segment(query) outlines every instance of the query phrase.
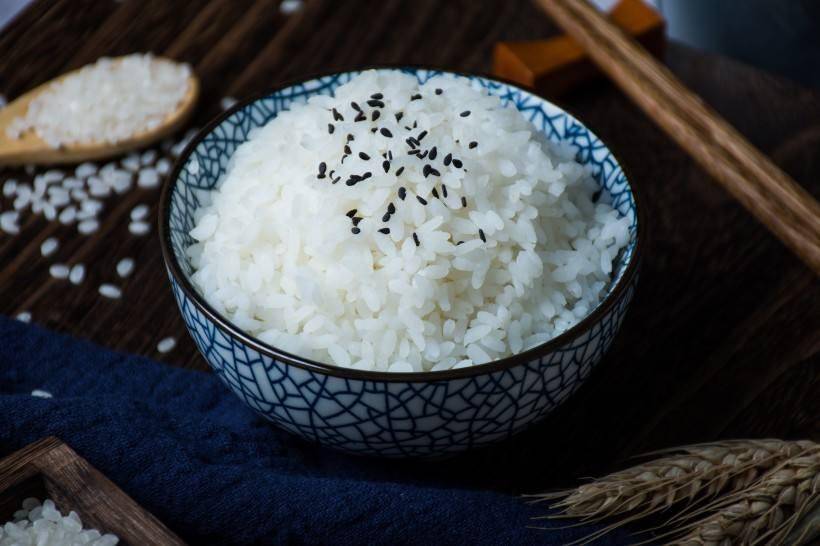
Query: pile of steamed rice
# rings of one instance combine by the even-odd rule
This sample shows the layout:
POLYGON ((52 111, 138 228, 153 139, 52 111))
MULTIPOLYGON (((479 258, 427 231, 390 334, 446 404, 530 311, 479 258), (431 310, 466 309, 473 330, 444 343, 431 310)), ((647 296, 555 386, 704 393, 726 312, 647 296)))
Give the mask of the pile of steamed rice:
POLYGON ((439 76, 419 86, 414 76, 369 70, 336 90, 335 96, 317 96, 278 115, 237 149, 226 174, 197 213, 188 255, 195 270, 192 281, 209 303, 237 326, 270 345, 299 356, 354 369, 401 372, 446 370, 485 363, 540 345, 576 324, 599 303, 609 286, 613 260, 627 242, 629 221, 612 208, 584 167, 574 161, 572 151, 551 145, 514 107, 508 107, 462 78, 439 76))

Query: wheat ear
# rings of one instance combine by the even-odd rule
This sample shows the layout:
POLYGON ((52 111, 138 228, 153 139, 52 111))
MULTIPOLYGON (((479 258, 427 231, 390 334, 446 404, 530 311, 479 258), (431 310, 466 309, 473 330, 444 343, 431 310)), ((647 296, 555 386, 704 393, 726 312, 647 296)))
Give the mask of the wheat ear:
POLYGON ((820 444, 784 462, 769 472, 754 484, 697 511, 700 515, 716 510, 712 515, 684 527, 685 535, 669 544, 691 546, 733 544, 753 545, 758 544, 788 544, 796 546, 807 543, 816 537, 817 528, 799 524, 820 505, 820 444))

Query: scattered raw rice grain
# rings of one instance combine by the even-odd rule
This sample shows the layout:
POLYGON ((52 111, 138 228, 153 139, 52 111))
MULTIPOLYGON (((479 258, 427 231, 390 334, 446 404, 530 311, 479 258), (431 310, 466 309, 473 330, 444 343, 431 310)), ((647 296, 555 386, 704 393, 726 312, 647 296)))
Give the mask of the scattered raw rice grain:
POLYGON ((130 213, 130 217, 132 221, 137 221, 142 220, 148 215, 149 209, 146 204, 139 204, 132 209, 130 213))
POLYGON ((134 221, 129 224, 129 232, 135 235, 141 236, 147 234, 150 230, 150 226, 147 222, 141 221, 134 221))
POLYGON ((18 313, 15 318, 19 321, 21 322, 28 323, 31 321, 32 315, 31 313, 27 311, 23 311, 23 312, 18 313))
POLYGON ((79 285, 84 279, 86 270, 84 264, 75 264, 71 269, 68 278, 71 283, 75 285, 79 285))
MULTIPOLYGON (((53 397, 52 393, 49 392, 44 390, 38 389, 36 389, 31 392, 31 396, 35 397, 44 398, 48 399, 53 397)), ((40 544, 40 542, 37 543, 40 544)))
POLYGON ((155 168, 160 175, 165 175, 169 173, 171 168, 171 162, 166 158, 162 158, 156 162, 155 168))
POLYGON ((16 211, 8 211, 0 213, 0 230, 12 235, 18 234, 20 230, 18 223, 19 217, 19 213, 16 211))
POLYGON ((151 188, 155 187, 159 184, 160 180, 158 172, 153 168, 143 168, 145 169, 140 170, 138 177, 137 186, 144 188, 151 188))
POLYGON ((159 341, 157 345, 157 350, 161 353, 167 353, 174 349, 176 345, 176 341, 174 337, 166 337, 159 341))
POLYGON ((82 220, 78 225, 78 232, 85 235, 91 234, 99 229, 99 222, 95 219, 88 219, 86 220, 82 220))
POLYGON ((133 271, 135 263, 132 258, 123 258, 117 263, 116 268, 117 274, 122 278, 126 278, 131 275, 133 271))
POLYGON ((157 154, 156 150, 150 149, 142 153, 140 157, 140 161, 141 165, 145 166, 153 164, 156 160, 157 154))
POLYGON ((64 264, 58 264, 60 263, 51 265, 49 269, 49 273, 53 278, 61 280, 67 278, 70 272, 69 267, 64 264))
POLYGON ((96 164, 90 162, 86 162, 79 165, 75 170, 75 176, 78 178, 83 179, 88 177, 97 173, 98 168, 96 164))
POLYGON ((105 283, 100 285, 98 290, 101 295, 107 298, 114 299, 119 299, 122 293, 120 288, 112 284, 105 283))
POLYGON ((54 253, 58 249, 59 245, 59 241, 54 237, 49 237, 42 242, 40 248, 42 257, 47 257, 54 253))

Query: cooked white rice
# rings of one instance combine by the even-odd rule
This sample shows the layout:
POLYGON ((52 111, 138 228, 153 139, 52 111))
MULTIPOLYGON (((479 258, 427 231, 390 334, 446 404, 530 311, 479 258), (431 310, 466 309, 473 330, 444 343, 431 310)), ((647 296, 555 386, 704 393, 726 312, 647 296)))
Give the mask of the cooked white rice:
POLYGON ((608 288, 613 259, 627 243, 629 222, 608 204, 606 194, 596 203, 598 188, 586 169, 573 160, 573 151, 552 146, 520 113, 460 78, 442 75, 419 87, 414 76, 369 70, 336 90, 335 97, 317 96, 278 115, 237 149, 223 181, 197 213, 188 255, 194 268, 193 282, 210 304, 235 324, 265 342, 296 355, 355 369, 399 372, 441 370, 481 364, 540 345, 574 325, 597 305, 608 288), (350 175, 372 175, 351 185, 350 175), (427 156, 408 155, 413 146, 427 156))

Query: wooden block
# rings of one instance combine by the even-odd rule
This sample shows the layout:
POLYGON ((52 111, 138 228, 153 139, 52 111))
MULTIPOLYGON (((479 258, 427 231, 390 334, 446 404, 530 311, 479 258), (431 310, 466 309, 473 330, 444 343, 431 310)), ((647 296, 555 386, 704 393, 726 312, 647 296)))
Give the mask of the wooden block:
MULTIPOLYGON (((531 41, 501 42, 495 45, 493 63, 493 74, 536 90, 548 96, 559 96, 566 93, 578 85, 596 78, 600 73, 587 56, 583 48, 568 36, 563 35, 551 39, 531 41)), ((635 38, 657 57, 662 56, 665 44, 665 25, 661 15, 641 0, 621 0, 610 13, 610 18, 617 26, 635 38)))
POLYGON ((20 509, 23 500, 28 497, 36 497, 41 501, 50 497, 64 516, 73 509, 80 517, 84 527, 92 527, 103 533, 113 533, 119 537, 121 545, 141 546, 146 545, 184 545, 184 542, 69 447, 57 438, 49 437, 34 443, 0 460, 0 524, 12 519, 14 512, 20 509))

